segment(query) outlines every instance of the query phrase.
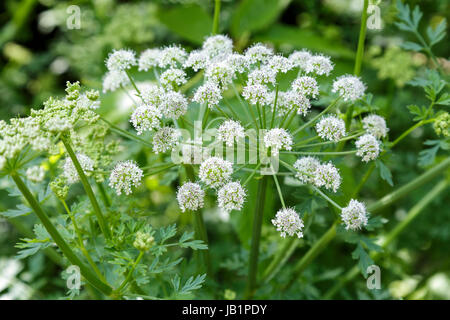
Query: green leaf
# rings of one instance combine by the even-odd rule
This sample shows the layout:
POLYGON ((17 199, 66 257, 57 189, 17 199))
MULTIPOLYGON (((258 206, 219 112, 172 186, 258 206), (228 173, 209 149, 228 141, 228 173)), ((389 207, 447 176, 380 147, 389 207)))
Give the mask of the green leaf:
POLYGON ((184 232, 182 236, 179 241, 179 246, 183 248, 190 248, 194 250, 204 250, 208 248, 208 246, 201 240, 192 240, 194 236, 194 232, 184 232))
POLYGON ((430 26, 429 25, 426 31, 429 41, 429 43, 430 47, 437 43, 443 39, 445 38, 446 32, 446 28, 447 24, 445 19, 443 19, 434 29, 430 26))
POLYGON ((234 36, 238 37, 247 32, 252 33, 266 28, 275 22, 283 11, 292 0, 242 0, 234 12, 231 24, 231 31, 234 36))
POLYGON ((352 253, 352 255, 353 259, 358 260, 358 266, 363 275, 367 278, 367 268, 374 263, 361 244, 359 242, 356 248, 352 253))
POLYGON ((387 182, 390 186, 393 186, 394 184, 392 180, 392 175, 390 169, 380 160, 376 160, 376 165, 379 170, 380 176, 383 180, 387 182))
POLYGON ((365 229, 369 231, 373 231, 376 229, 381 228, 386 222, 387 224, 387 219, 383 218, 379 216, 375 216, 377 217, 370 217, 366 226, 365 225, 365 229))
POLYGON ((30 208, 22 204, 18 204, 15 209, 10 209, 6 211, 2 212, 0 212, 0 216, 6 218, 13 218, 30 214, 32 211, 30 208))
POLYGON ((442 105, 446 105, 446 106, 450 105, 450 94, 446 92, 445 93, 441 95, 441 97, 437 100, 435 104, 442 105))
POLYGON ((159 15, 160 21, 169 29, 184 39, 200 45, 206 36, 210 35, 213 21, 209 14, 201 7, 196 5, 191 5, 189 6, 179 6, 173 9, 167 10, 160 10, 159 15), (186 23, 186 19, 188 19, 188 23, 186 23))
POLYGON ((403 43, 402 42, 401 46, 403 49, 408 50, 417 51, 417 52, 422 50, 424 48, 421 45, 410 41, 407 41, 403 43))

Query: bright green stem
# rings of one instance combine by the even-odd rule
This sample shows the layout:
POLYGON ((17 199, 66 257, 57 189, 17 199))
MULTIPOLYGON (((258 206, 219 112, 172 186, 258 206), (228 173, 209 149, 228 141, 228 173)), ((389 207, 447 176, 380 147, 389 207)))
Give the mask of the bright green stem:
POLYGON ((16 172, 12 172, 11 176, 18 188, 21 192, 48 232, 54 241, 58 246, 62 252, 71 263, 79 267, 81 273, 85 279, 105 295, 109 296, 112 292, 112 288, 107 284, 100 280, 78 257, 72 250, 57 230, 41 207, 39 203, 32 194, 20 177, 16 172))
POLYGON ((125 70, 126 73, 132 85, 138 94, 141 95, 141 93, 137 86, 136 85, 134 81, 134 80, 130 74, 128 70, 125 70))
POLYGON ((120 286, 115 290, 113 291, 117 294, 120 294, 121 292, 129 282, 132 278, 132 274, 142 258, 145 252, 141 250, 138 256, 133 264, 126 277, 120 286))
POLYGON ((255 212, 253 222, 253 227, 251 243, 251 247, 249 265, 249 269, 247 286, 246 291, 246 299, 251 299, 253 296, 256 289, 258 266, 259 250, 261 231, 264 213, 265 200, 265 196, 267 187, 267 177, 263 176, 259 182, 256 200, 255 212))
POLYGON ((207 122, 208 117, 210 112, 210 109, 207 104, 205 107, 205 110, 203 115, 202 126, 202 130, 205 129, 207 122))
POLYGON ((294 131, 292 135, 295 136, 295 135, 311 125, 318 119, 335 105, 339 101, 339 97, 332 102, 332 103, 316 116, 304 124, 294 131))
POLYGON ((262 277, 264 283, 268 283, 278 272, 292 254, 294 250, 298 247, 301 241, 297 238, 291 237, 285 240, 285 242, 280 251, 274 258, 265 270, 262 277))
POLYGON ((272 117, 270 125, 270 129, 274 128, 273 127, 276 113, 277 106, 277 102, 278 98, 279 88, 278 83, 276 87, 276 88, 274 104, 273 110, 272 117))
POLYGON ((108 207, 112 206, 111 205, 111 202, 102 183, 98 182, 96 182, 98 188, 105 206, 108 207))
MULTIPOLYGON (((433 199, 448 187, 448 183, 444 178, 436 185, 414 206, 410 210, 407 215, 405 219, 400 222, 395 228, 391 230, 388 234, 383 240, 381 244, 381 248, 386 248, 395 238, 407 228, 410 224, 423 210, 433 199)), ((350 281, 359 274, 359 266, 355 266, 347 272, 331 289, 326 292, 324 299, 331 299, 346 283, 350 281)), ((371 255, 374 260, 379 257, 379 252, 376 252, 371 255)))
POLYGON ((73 150, 71 146, 70 142, 68 138, 63 136, 61 139, 75 167, 77 171, 78 175, 89 198, 99 223, 100 228, 106 239, 110 239, 110 231, 107 224, 107 221, 105 220, 99 205, 91 187, 87 178, 73 150))
POLYGON ((400 135, 397 139, 393 141, 390 145, 391 148, 395 146, 397 144, 407 136, 414 130, 419 127, 425 124, 430 123, 434 121, 434 119, 430 119, 428 120, 424 120, 420 121, 414 125, 412 126, 400 135))
POLYGON ((213 35, 217 34, 219 30, 220 13, 221 1, 219 0, 215 0, 214 16, 212 32, 213 35))

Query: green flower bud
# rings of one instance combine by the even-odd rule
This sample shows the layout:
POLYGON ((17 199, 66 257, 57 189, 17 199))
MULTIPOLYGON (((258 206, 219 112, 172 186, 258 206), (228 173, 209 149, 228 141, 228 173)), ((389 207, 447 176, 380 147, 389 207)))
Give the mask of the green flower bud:
POLYGON ((434 120, 433 127, 437 135, 441 135, 445 137, 449 137, 450 135, 450 114, 447 112, 445 112, 441 114, 434 120))
POLYGON ((60 176, 55 179, 56 180, 51 181, 49 185, 51 189, 55 194, 57 197, 63 200, 67 197, 69 188, 67 184, 67 182, 65 178, 61 176, 60 176))
POLYGON ((224 296, 225 300, 234 300, 236 297, 236 292, 232 290, 228 289, 226 289, 224 293, 224 296))
POLYGON ((141 251, 148 251, 153 245, 154 241, 154 237, 149 234, 144 232, 138 231, 136 235, 135 241, 133 242, 133 246, 137 249, 141 251))
POLYGON ((86 91, 86 96, 89 100, 94 101, 96 101, 99 97, 99 91, 97 90, 91 90, 87 92, 86 91))
POLYGON ((73 84, 68 81, 66 83, 66 90, 65 90, 67 94, 67 100, 72 101, 78 99, 80 93, 79 92, 81 87, 78 81, 74 83, 73 84))

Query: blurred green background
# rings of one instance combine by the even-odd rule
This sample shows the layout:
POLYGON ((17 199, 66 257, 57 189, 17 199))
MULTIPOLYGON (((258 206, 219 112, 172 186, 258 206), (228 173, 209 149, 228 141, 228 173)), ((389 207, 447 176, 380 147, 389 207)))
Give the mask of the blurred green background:
MULTIPOLYGON (((48 97, 63 95, 65 82, 79 80, 84 85, 101 90, 102 77, 105 72, 104 60, 113 48, 131 48, 139 52, 147 48, 179 43, 189 49, 196 48, 211 31, 214 0, 197 0, 116 1, 112 0, 82 1, 31 0, 4 0, 0 5, 0 120, 26 114, 30 108, 39 108, 48 97), (67 28, 71 16, 78 7, 81 16, 79 29, 67 28)), ((238 51, 258 41, 272 44, 279 51, 287 54, 301 48, 331 56, 336 66, 332 77, 352 72, 359 31, 362 0, 330 0, 312 1, 290 0, 223 0, 220 21, 220 32, 231 36, 238 51)), ((383 289, 368 295, 363 278, 348 285, 341 294, 340 298, 427 298, 450 299, 450 225, 449 194, 443 192, 398 239, 395 249, 390 251, 383 260, 383 289)), ((382 22, 381 29, 368 31, 362 76, 374 98, 379 113, 387 118, 391 140, 412 125, 412 116, 407 110, 407 105, 425 103, 424 92, 406 84, 425 67, 426 59, 424 55, 403 50, 399 45, 409 38, 394 26, 395 8, 393 1, 375 1, 380 9, 382 22)), ((64 291, 57 267, 40 253, 22 261, 12 260, 18 250, 13 246, 26 232, 0 218, 0 299, 33 298, 54 298, 64 291)), ((428 127, 414 131, 391 155, 387 163, 393 174, 394 188, 374 174, 361 193, 378 198, 415 177, 424 169, 418 165, 418 153, 424 149, 423 141, 436 139, 433 130, 428 127)), ((319 288, 330 286, 339 276, 355 264, 345 243, 335 243, 319 257, 312 267, 305 273, 305 282, 309 283, 298 298, 320 298, 319 288)), ((424 14, 423 20, 434 26, 449 15, 450 3, 446 0, 427 0, 423 1, 407 1, 410 5, 419 4, 424 14)), ((382 215, 388 219, 387 230, 396 224, 433 183, 430 183, 384 211, 382 215)), ((127 115, 118 112, 121 100, 116 93, 104 96, 101 111, 126 120, 127 115)), ((450 70, 448 37, 433 49, 445 70, 450 70)), ((220 236, 230 231, 225 228, 214 235, 217 250, 223 250, 223 261, 232 253, 225 242, 230 236, 220 236)), ((0 212, 14 205, 13 201, 5 190, 0 190, 0 212)), ((165 195, 167 187, 158 186, 158 181, 147 181, 148 188, 165 195)), ((347 187, 355 186, 360 176, 347 172, 347 187)), ((238 268, 230 262, 224 276, 238 268)), ((319 221, 317 236, 324 230, 319 221)))

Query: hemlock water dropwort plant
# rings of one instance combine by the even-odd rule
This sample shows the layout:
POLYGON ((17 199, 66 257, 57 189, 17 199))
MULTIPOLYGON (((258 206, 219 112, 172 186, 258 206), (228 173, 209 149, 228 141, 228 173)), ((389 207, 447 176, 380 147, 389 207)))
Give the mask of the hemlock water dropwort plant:
MULTIPOLYGON (((382 221, 373 214, 445 170, 450 164, 448 159, 378 201, 366 203, 357 195, 376 165, 385 181, 393 179, 382 157, 415 128, 430 122, 440 138, 448 139, 449 117, 445 111, 434 115, 433 106, 445 102, 442 94, 444 78, 432 71, 415 81, 422 84, 431 103, 429 108, 409 107, 419 122, 392 142, 389 141, 389 126, 381 115, 375 114, 370 89, 360 75, 365 32, 360 35, 354 74, 336 75, 333 59, 320 53, 297 49, 286 57, 265 43, 254 43, 241 52, 236 50, 230 37, 213 32, 198 49, 188 50, 176 44, 143 50, 139 53, 127 48, 113 50, 105 60, 106 72, 102 80, 102 92, 83 89, 79 82, 67 83, 65 97, 48 99, 41 109, 32 109, 29 116, 0 122, 0 173, 11 178, 10 194, 25 203, 2 215, 12 219, 34 212, 39 220, 35 227, 35 239, 25 238, 17 245, 23 258, 41 250, 63 258, 61 265, 78 265, 87 287, 93 287, 104 297, 114 299, 175 299, 202 296, 201 286, 215 288, 219 280, 215 276, 224 268, 246 278, 245 290, 239 293, 239 298, 253 298, 262 284, 270 283, 300 244, 312 245, 284 278, 279 292, 285 292, 337 234, 357 247, 351 255, 364 267, 370 260, 369 250, 381 251, 381 246, 366 234, 382 226, 382 221), (104 116, 100 107, 104 95, 117 91, 124 91, 133 103, 125 122, 118 124, 104 116), (242 248, 215 246, 216 230, 229 224, 238 231, 242 248), (329 207, 334 220, 320 238, 311 237, 310 228, 326 225, 329 220, 315 217, 315 209, 329 207), (342 172, 354 171, 355 162, 368 168, 359 181, 349 181, 342 172), (219 263, 215 260, 216 250, 236 251, 236 259, 219 263), (163 192, 155 192, 155 181, 169 187, 163 192), (300 193, 304 203, 293 202, 291 194, 300 193), (154 215, 164 216, 164 225, 155 222, 154 215), (264 239, 274 239, 276 250, 266 243, 264 239), (211 228, 215 217, 222 223, 211 228)), ((429 152, 421 157, 426 166, 435 160, 429 152)), ((445 142, 438 142, 438 148, 445 149, 445 142)), ((72 298, 78 293, 69 291, 68 295, 72 298)), ((363 12, 364 25, 368 14, 363 12)))

